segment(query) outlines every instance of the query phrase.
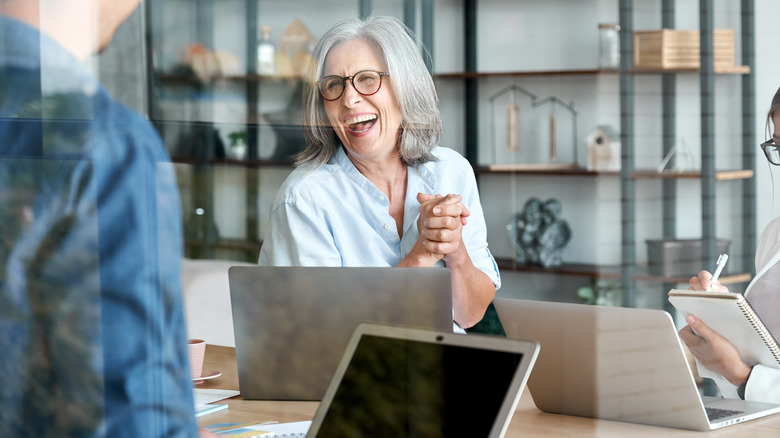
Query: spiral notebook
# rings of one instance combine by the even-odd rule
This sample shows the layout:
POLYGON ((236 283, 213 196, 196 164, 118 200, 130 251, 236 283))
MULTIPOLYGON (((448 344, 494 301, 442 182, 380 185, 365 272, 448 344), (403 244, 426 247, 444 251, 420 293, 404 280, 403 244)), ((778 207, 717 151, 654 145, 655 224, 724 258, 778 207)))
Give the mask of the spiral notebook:
POLYGON ((769 367, 780 368, 780 348, 777 341, 761 320, 744 296, 738 293, 708 292, 672 289, 668 294, 670 303, 685 316, 692 314, 701 320, 709 327, 729 340, 738 350, 743 360, 749 365, 761 364, 769 367))

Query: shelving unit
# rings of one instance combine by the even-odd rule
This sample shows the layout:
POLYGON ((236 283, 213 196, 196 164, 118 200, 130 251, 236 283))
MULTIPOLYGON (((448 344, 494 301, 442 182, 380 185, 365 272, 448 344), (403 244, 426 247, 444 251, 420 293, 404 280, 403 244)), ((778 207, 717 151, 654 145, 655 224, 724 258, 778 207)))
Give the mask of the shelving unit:
POLYGON ((436 79, 465 79, 480 78, 503 77, 527 77, 550 76, 580 76, 610 74, 617 74, 619 70, 613 69, 573 69, 569 70, 550 70, 528 71, 494 72, 470 72, 472 71, 462 72, 437 73, 432 76, 436 79))
MULTIPOLYGON (((655 170, 636 170, 629 173, 629 177, 633 179, 702 179, 702 172, 698 171, 679 171, 681 172, 671 171, 658 172, 655 170)), ((754 170, 723 170, 721 171, 716 171, 713 177, 716 181, 740 180, 754 178, 754 170)))
MULTIPOLYGON (((701 0, 699 4, 701 47, 700 70, 701 143, 701 171, 682 174, 656 174, 635 170, 634 157, 634 74, 662 74, 663 155, 668 154, 676 138, 675 110, 677 89, 674 75, 691 71, 656 72, 633 70, 633 0, 619 0, 621 51, 620 76, 622 162, 621 170, 622 252, 621 282, 624 286, 623 305, 632 307, 636 306, 636 288, 632 279, 637 278, 635 224, 635 178, 663 178, 663 235, 666 239, 675 237, 677 187, 674 178, 699 178, 701 182, 703 260, 716 260, 716 181, 742 180, 745 203, 743 221, 742 254, 753 254, 755 238, 755 184, 752 179, 755 169, 750 121, 755 117, 752 100, 754 94, 753 25, 753 0, 742 0, 742 64, 748 68, 723 73, 742 73, 743 169, 734 171, 718 171, 715 167, 715 130, 713 30, 714 30, 713 0, 701 0)), ((675 28, 675 0, 661 0, 662 14, 661 28, 675 28)), ((742 282, 749 281, 753 274, 749 261, 743 261, 741 267, 748 271, 736 277, 742 282)), ((680 279, 666 282, 663 288, 668 289, 680 279)))
MULTIPOLYGON (((274 8, 278 6, 266 0, 240 0, 221 4, 214 0, 180 1, 181 10, 175 13, 196 19, 182 28, 186 36, 179 35, 177 42, 198 43, 213 50, 221 7, 239 7, 242 17, 244 30, 232 29, 246 34, 246 52, 239 55, 246 64, 244 73, 219 74, 206 78, 185 72, 174 72, 159 67, 160 52, 166 43, 171 48, 170 42, 162 41, 162 33, 165 28, 165 7, 171 8, 170 0, 151 0, 144 6, 149 30, 146 35, 148 72, 148 115, 163 135, 168 123, 177 122, 166 118, 156 106, 162 91, 174 89, 186 93, 207 95, 226 85, 241 90, 246 107, 246 115, 230 123, 241 126, 246 133, 247 159, 239 160, 214 153, 214 139, 197 154, 180 155, 172 154, 172 161, 187 168, 193 182, 192 189, 181 195, 191 197, 191 203, 201 211, 203 216, 196 221, 202 224, 195 234, 200 237, 185 240, 185 249, 188 256, 196 258, 219 258, 218 250, 227 250, 238 259, 256 262, 262 242, 258 232, 260 222, 258 207, 260 176, 262 170, 292 170, 293 161, 288 159, 278 160, 260 158, 261 131, 270 127, 282 129, 286 127, 278 124, 269 125, 259 110, 268 98, 264 93, 269 89, 283 87, 294 88, 300 79, 260 75, 255 71, 257 39, 263 3, 274 8), (243 186, 246 236, 240 239, 219 237, 211 225, 215 220, 215 169, 243 168, 246 176, 243 186)), ((414 30, 419 16, 424 23, 432 23, 433 0, 397 0, 393 7, 401 11, 403 21, 414 30)), ((368 15, 374 8, 372 0, 345 0, 337 5, 347 11, 354 8, 360 16, 368 15)), ((206 116, 199 122, 180 121, 200 126, 205 129, 226 124, 213 121, 214 102, 205 97, 206 116)), ((424 45, 432 47, 432 34, 430 28, 419 31, 424 45)), ((289 6, 291 18, 300 13, 300 2, 289 6)), ((186 223, 191 212, 184 212, 186 223)), ((285 128, 300 128, 298 124, 285 128)))
MULTIPOLYGON (((700 180, 702 189, 702 234, 705 258, 715 260, 715 183, 734 181, 743 184, 744 207, 742 242, 745 247, 740 253, 753 255, 755 236, 755 194, 752 129, 753 111, 753 54, 752 0, 742 0, 742 67, 713 71, 712 18, 712 0, 701 0, 702 69, 653 70, 633 68, 633 0, 620 0, 618 13, 621 30, 621 64, 616 70, 590 69, 575 69, 487 72, 479 72, 476 61, 478 32, 477 25, 478 1, 464 0, 463 15, 465 33, 464 46, 464 72, 436 73, 434 77, 441 80, 459 79, 464 81, 466 157, 473 165, 478 176, 486 175, 539 176, 603 178, 617 177, 621 190, 621 266, 603 266, 584 264, 565 264, 557 269, 518 265, 510 258, 502 258, 497 262, 504 271, 620 279, 623 289, 623 306, 636 307, 636 282, 662 283, 664 288, 670 288, 677 283, 687 283, 688 278, 669 278, 649 275, 645 267, 636 265, 636 181, 641 180, 659 180, 663 187, 663 237, 675 237, 677 180, 700 180), (562 77, 614 74, 619 82, 620 98, 620 126, 622 151, 620 172, 592 172, 582 168, 546 168, 542 166, 480 165, 478 102, 480 80, 493 78, 562 77), (669 152, 676 140, 676 76, 698 74, 700 78, 703 143, 701 171, 659 172, 655 169, 637 169, 634 164, 635 132, 635 100, 634 77, 638 75, 659 75, 662 79, 663 157, 669 152), (714 154, 714 100, 713 77, 717 75, 742 75, 743 164, 739 169, 715 169, 714 154)), ((660 0, 662 11, 662 28, 674 28, 675 0, 660 0)), ((751 264, 747 261, 733 266, 745 267, 745 271, 722 278, 724 284, 744 283, 752 279, 751 264)))
MULTIPOLYGON (((508 271, 541 274, 574 276, 594 278, 621 279, 621 266, 617 265, 608 266, 579 263, 566 263, 556 268, 546 268, 538 266, 520 264, 509 258, 496 258, 497 266, 503 271, 508 271)), ((664 277, 650 274, 646 268, 638 268, 633 277, 632 281, 641 281, 657 283, 688 283, 689 277, 664 277)), ((719 278, 720 284, 727 285, 745 283, 751 279, 752 275, 748 273, 740 273, 742 274, 724 275, 719 278)))
MULTIPOLYGON (((434 80, 463 85, 465 156, 472 164, 478 177, 508 176, 521 178, 548 177, 578 178, 599 184, 604 180, 620 186, 622 200, 620 204, 622 265, 612 266, 570 264, 554 269, 518 266, 511 258, 499 259, 500 268, 509 272, 527 272, 589 277, 619 278, 625 286, 624 306, 636 306, 635 283, 639 281, 672 284, 682 279, 649 276, 637 263, 636 210, 637 204, 636 185, 638 181, 657 180, 662 187, 663 209, 663 237, 674 237, 678 216, 676 211, 677 185, 680 180, 700 180, 702 189, 702 237, 705 242, 705 257, 715 259, 715 184, 742 184, 745 210, 742 254, 753 254, 755 248, 748 248, 756 240, 755 219, 754 145, 753 140, 754 77, 752 73, 714 71, 712 67, 712 41, 707 39, 712 27, 712 0, 701 0, 702 70, 653 71, 633 69, 633 0, 618 0, 618 14, 621 27, 621 65, 618 69, 572 68, 527 70, 506 68, 501 71, 480 72, 477 63, 477 26, 478 0, 462 0, 463 36, 463 71, 435 72, 434 80), (577 167, 571 168, 480 165, 479 154, 486 151, 479 138, 479 84, 515 78, 554 80, 615 81, 619 82, 620 128, 623 150, 620 172, 595 172, 577 167), (660 76, 663 111, 663 157, 675 142, 676 78, 680 75, 699 75, 702 117, 702 170, 698 172, 657 172, 653 169, 635 168, 635 99, 639 99, 634 88, 634 78, 648 75, 660 76), (742 74, 743 163, 740 169, 714 169, 714 109, 712 81, 715 75, 742 74)), ((247 260, 255 261, 261 243, 258 234, 258 172, 262 169, 291 169, 291 162, 259 159, 260 130, 266 127, 258 110, 264 86, 284 85, 289 80, 257 75, 254 66, 260 0, 246 0, 244 9, 247 40, 247 72, 216 77, 205 83, 193 75, 176 75, 154 69, 150 70, 149 113, 153 121, 160 119, 152 106, 157 98, 155 92, 166 87, 200 88, 207 91, 224 83, 243 87, 248 110, 246 118, 235 122, 245 125, 247 132, 247 159, 241 161, 208 153, 196 157, 184 156, 174 157, 174 162, 191 167, 197 184, 193 191, 209 215, 214 210, 213 169, 231 167, 246 169, 246 239, 219 239, 204 228, 205 239, 187 243, 188 247, 196 249, 205 257, 212 257, 215 250, 228 249, 247 254, 247 260)), ((401 0, 405 23, 420 23, 417 33, 430 54, 433 50, 433 0, 401 0)), ((196 0, 188 7, 197 8, 197 40, 205 44, 213 43, 215 0, 196 0)), ((754 71, 753 53, 752 0, 742 0, 742 64, 754 71)), ((675 0, 658 0, 663 12, 660 28, 674 28, 675 0)), ((147 5, 148 21, 153 27, 162 25, 154 11, 160 9, 163 0, 152 0, 147 5)), ((358 0, 359 14, 366 14, 374 8, 371 0, 358 0)), ((744 276, 736 275, 722 279, 726 281, 746 281, 744 276)), ((154 50, 149 50, 149 65, 154 66, 154 50)), ((155 47, 154 35, 150 32, 148 46, 155 47)))
POLYGON ((547 168, 543 166, 534 166, 526 167, 521 165, 517 166, 513 165, 505 166, 476 166, 474 169, 476 174, 501 174, 524 175, 539 175, 564 176, 586 176, 590 177, 611 176, 618 176, 619 172, 601 171, 590 171, 584 168, 579 167, 569 168, 559 168, 551 167, 547 168))

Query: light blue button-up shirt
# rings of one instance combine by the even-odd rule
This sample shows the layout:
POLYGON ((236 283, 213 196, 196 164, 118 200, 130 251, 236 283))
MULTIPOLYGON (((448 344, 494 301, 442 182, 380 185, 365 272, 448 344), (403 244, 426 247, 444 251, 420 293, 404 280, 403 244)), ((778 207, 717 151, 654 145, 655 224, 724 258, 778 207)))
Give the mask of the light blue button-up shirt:
POLYGON ((419 216, 420 205, 416 198, 418 193, 435 194, 460 194, 463 198, 462 202, 471 213, 463 230, 462 238, 474 265, 488 275, 498 289, 500 285, 500 275, 495 261, 488 248, 486 237, 486 226, 472 167, 461 155, 449 148, 438 147, 432 152, 439 159, 408 170, 407 187, 404 213, 403 236, 399 236, 395 221, 389 212, 389 201, 386 195, 357 170, 341 148, 327 164, 316 170, 301 168, 294 170, 281 187, 272 208, 270 230, 265 238, 259 260, 259 265, 294 266, 396 266, 412 249, 418 239, 417 220, 419 216))

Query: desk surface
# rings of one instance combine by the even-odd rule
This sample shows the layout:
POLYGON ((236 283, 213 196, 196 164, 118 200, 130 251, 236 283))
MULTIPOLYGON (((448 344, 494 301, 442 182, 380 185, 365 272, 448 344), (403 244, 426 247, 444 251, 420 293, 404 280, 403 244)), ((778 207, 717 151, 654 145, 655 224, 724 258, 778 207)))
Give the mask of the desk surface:
MULTIPOLYGON (((710 432, 697 432, 562 415, 545 413, 536 408, 530 394, 526 388, 520 400, 505 437, 539 437, 562 436, 597 437, 654 437, 658 436, 679 437, 775 437, 780 436, 780 414, 710 432)), ((199 418, 199 426, 222 422, 274 421, 285 422, 311 420, 317 408, 318 402, 292 402, 244 400, 239 396, 220 402, 230 405, 227 410, 199 418)), ((221 377, 206 381, 197 388, 206 388, 238 390, 238 378, 234 348, 208 345, 205 358, 204 368, 222 371, 221 377)))

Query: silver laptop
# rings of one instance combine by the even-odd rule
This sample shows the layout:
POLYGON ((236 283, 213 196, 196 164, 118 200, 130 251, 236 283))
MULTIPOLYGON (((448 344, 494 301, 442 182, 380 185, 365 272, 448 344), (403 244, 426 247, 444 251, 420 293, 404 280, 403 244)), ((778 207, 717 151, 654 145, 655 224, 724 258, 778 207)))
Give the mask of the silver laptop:
POLYGON ((453 332, 450 271, 444 268, 334 267, 280 267, 238 266, 230 268, 228 272, 240 391, 244 399, 282 400, 321 400, 345 348, 356 326, 362 322, 377 322, 453 332))
POLYGON ((538 353, 539 345, 536 341, 510 339, 491 336, 467 335, 367 324, 360 324, 351 338, 325 395, 316 412, 307 436, 321 438, 340 438, 352 436, 426 438, 451 437, 502 437, 506 431, 538 353))
POLYGON ((780 411, 780 405, 700 396, 671 316, 663 310, 610 307, 497 298, 494 304, 507 336, 535 339, 541 343, 541 353, 527 385, 539 410, 548 412, 684 429, 705 431, 739 423, 780 411))

